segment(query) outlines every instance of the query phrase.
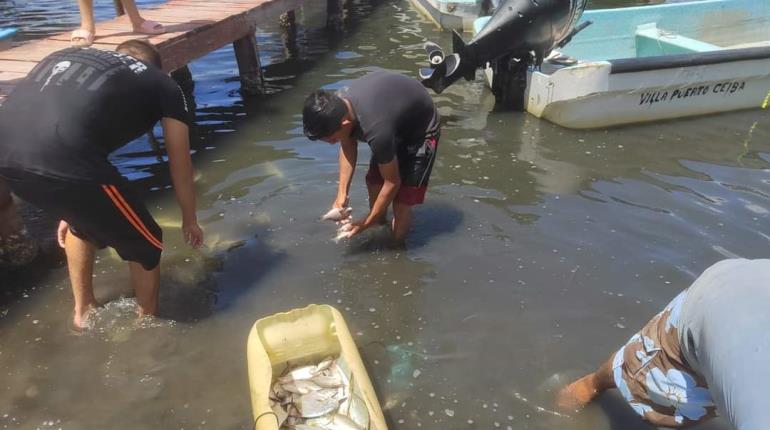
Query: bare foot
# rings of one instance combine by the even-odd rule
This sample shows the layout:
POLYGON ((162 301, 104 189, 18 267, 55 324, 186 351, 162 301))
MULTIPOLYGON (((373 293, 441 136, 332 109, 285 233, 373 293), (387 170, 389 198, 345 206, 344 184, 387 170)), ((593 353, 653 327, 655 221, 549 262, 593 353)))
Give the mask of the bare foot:
POLYGON ((92 317, 96 309, 99 305, 98 303, 94 303, 86 306, 81 312, 75 311, 73 314, 73 328, 78 331, 82 331, 90 329, 93 325, 92 317))
POLYGON ((570 384, 558 391, 556 395, 556 406, 559 411, 566 414, 577 412, 582 409, 599 395, 594 382, 594 374, 589 374, 570 384))

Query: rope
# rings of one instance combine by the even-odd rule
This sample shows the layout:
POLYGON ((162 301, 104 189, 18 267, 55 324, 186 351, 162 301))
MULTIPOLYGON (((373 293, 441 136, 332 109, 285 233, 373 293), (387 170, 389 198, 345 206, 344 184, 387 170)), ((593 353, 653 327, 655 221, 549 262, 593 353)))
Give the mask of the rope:
POLYGON ((257 427, 257 424, 260 418, 267 415, 273 415, 275 418, 278 426, 280 426, 279 418, 278 417, 276 413, 272 411, 266 411, 268 412, 264 412, 257 416, 254 422, 254 429, 258 428, 257 427))

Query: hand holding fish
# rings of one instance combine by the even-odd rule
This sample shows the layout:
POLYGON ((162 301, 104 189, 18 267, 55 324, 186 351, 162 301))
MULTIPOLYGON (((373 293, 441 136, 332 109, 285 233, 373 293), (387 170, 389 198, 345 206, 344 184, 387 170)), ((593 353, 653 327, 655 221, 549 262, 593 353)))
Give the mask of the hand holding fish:
POLYGON ((343 239, 350 238, 352 229, 353 229, 352 218, 348 217, 348 218, 342 220, 337 223, 341 225, 337 231, 337 235, 333 239, 334 243, 339 243, 339 241, 343 239))
POLYGON ((348 206, 341 207, 334 207, 321 217, 322 220, 329 220, 338 222, 350 217, 352 212, 352 208, 348 206))
POLYGON ((358 234, 368 228, 370 226, 366 223, 366 219, 361 219, 354 222, 351 217, 341 222, 343 223, 342 227, 337 231, 343 231, 343 227, 346 230, 344 230, 347 234, 346 238, 350 238, 358 234))

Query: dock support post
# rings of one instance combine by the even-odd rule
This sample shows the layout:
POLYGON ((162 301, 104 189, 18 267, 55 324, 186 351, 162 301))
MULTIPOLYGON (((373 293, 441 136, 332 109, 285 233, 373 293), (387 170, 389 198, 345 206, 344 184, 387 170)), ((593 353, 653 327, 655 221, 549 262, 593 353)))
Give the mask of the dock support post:
POLYGON ((327 0, 327 29, 336 32, 340 32, 344 29, 343 22, 343 11, 342 0, 327 0))
POLYGON ((280 16, 280 24, 284 31, 282 36, 282 40, 287 54, 287 58, 290 59, 296 58, 298 53, 298 49, 296 41, 296 15, 294 10, 290 10, 280 16))
POLYGON ((38 246, 35 240, 30 237, 22 219, 18 212, 9 187, 1 178, 0 180, 0 266, 20 266, 31 262, 38 254, 38 246))
POLYGON ((237 61, 243 92, 249 95, 257 95, 263 93, 264 87, 264 81, 259 57, 257 41, 254 33, 252 30, 248 35, 233 42, 234 49, 237 61))

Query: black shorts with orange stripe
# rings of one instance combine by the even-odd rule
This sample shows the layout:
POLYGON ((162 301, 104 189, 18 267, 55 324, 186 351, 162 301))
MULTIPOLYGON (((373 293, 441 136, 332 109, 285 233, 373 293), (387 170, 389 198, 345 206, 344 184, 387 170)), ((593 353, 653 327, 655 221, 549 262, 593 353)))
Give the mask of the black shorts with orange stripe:
POLYGON ((99 248, 110 247, 116 250, 123 260, 137 262, 147 270, 154 269, 159 264, 162 248, 162 231, 139 198, 132 193, 127 183, 119 184, 99 184, 71 182, 37 175, 25 172, 2 170, 0 174, 7 181, 14 193, 23 199, 69 224, 71 233, 82 239, 92 243, 99 248))

